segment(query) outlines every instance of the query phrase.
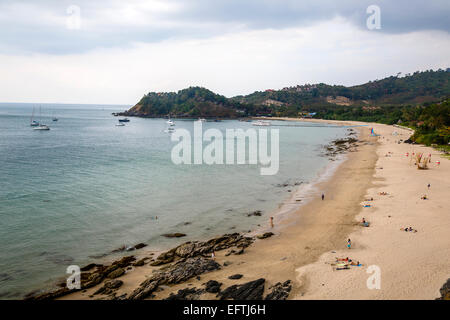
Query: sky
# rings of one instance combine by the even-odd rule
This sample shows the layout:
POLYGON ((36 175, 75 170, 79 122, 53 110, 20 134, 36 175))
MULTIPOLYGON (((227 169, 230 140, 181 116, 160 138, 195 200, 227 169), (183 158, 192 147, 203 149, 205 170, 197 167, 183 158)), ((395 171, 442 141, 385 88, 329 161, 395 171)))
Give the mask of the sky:
POLYGON ((202 86, 228 97, 269 89, 278 89, 299 84, 316 83, 355 85, 397 74, 450 67, 450 2, 446 0, 379 0, 155 0, 0 0, 0 102, 11 102, 122 104, 133 105, 146 93, 152 91, 177 91, 189 86, 202 86))

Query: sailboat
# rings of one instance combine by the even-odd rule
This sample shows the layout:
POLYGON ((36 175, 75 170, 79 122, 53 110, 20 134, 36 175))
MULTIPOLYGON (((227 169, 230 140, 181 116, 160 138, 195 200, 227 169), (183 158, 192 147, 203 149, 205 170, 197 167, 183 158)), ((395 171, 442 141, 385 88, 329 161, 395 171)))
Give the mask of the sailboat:
POLYGON ((30 126, 34 127, 39 126, 39 122, 35 120, 34 119, 35 107, 33 107, 33 110, 32 115, 30 121, 30 126))
POLYGON ((53 115, 55 114, 53 112, 52 121, 55 122, 59 120, 59 119, 53 115))
POLYGON ((33 130, 36 130, 47 131, 51 129, 46 125, 41 123, 41 106, 40 109, 40 121, 39 121, 37 126, 34 126, 33 130))
POLYGON ((166 122, 169 126, 173 126, 176 124, 170 119, 170 115, 169 114, 168 121, 166 122))

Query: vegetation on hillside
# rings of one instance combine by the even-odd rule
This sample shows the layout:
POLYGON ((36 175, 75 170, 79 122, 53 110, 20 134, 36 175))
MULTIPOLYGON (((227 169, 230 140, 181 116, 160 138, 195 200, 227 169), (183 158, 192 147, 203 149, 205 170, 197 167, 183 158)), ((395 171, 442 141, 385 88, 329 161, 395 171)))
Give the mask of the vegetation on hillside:
POLYGON ((440 69, 436 71, 431 70, 409 74, 402 77, 398 75, 360 85, 350 87, 322 84, 307 84, 275 90, 258 91, 248 95, 228 98, 201 87, 192 87, 175 92, 149 92, 132 108, 123 114, 128 115, 154 117, 164 117, 169 115, 176 117, 232 118, 254 116, 271 116, 298 117, 309 115, 318 118, 338 120, 352 120, 390 124, 401 124, 414 128, 416 132, 412 138, 417 143, 447 145, 449 142, 449 125, 450 69, 444 70, 440 69))

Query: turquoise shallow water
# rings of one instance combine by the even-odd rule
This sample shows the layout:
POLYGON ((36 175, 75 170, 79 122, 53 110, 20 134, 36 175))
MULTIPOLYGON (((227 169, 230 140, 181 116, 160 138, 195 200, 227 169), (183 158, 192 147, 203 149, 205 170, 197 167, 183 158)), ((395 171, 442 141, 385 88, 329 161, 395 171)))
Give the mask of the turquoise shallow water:
MULTIPOLYGON (((290 193, 278 184, 312 181, 329 162, 321 154, 323 145, 334 139, 345 135, 345 129, 333 127, 326 128, 313 125, 292 127, 280 126, 280 166, 278 174, 271 176, 261 176, 258 165, 173 165, 170 156, 174 144, 167 133, 165 120, 132 118, 125 127, 116 127, 117 119, 110 113, 127 109, 127 106, 55 105, 42 104, 42 121, 51 126, 51 130, 44 132, 33 131, 29 125, 33 107, 40 105, 2 103, 0 107, 0 244, 0 299, 20 298, 25 293, 49 283, 64 275, 67 266, 72 264, 83 265, 118 247, 144 242, 154 249, 171 247, 180 240, 163 238, 161 234, 169 232, 182 232, 189 235, 181 241, 206 238, 228 232, 248 231, 266 219, 290 193), (263 217, 247 217, 246 212, 262 209, 263 217), (58 122, 51 122, 52 113, 59 118, 58 122)), ((215 128, 221 130, 237 128, 252 128, 251 123, 235 121, 205 122, 202 129, 215 128)), ((175 119, 177 128, 193 129, 193 121, 175 119)))

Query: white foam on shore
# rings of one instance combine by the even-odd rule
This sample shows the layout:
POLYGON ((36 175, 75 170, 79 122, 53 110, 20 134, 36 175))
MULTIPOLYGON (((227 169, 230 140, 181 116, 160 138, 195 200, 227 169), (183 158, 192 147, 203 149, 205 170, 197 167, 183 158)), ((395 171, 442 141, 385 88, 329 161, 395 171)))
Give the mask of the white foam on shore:
POLYGON ((338 154, 334 160, 330 160, 328 164, 318 172, 315 178, 308 183, 302 184, 292 191, 292 195, 281 204, 278 209, 274 210, 268 217, 274 217, 274 228, 272 229, 269 224, 259 227, 247 235, 251 236, 272 230, 280 231, 279 223, 284 221, 283 228, 295 223, 295 221, 288 223, 284 223, 292 217, 295 212, 314 198, 318 197, 321 192, 318 188, 318 184, 329 180, 335 173, 339 167, 347 158, 347 153, 339 155, 338 154))

